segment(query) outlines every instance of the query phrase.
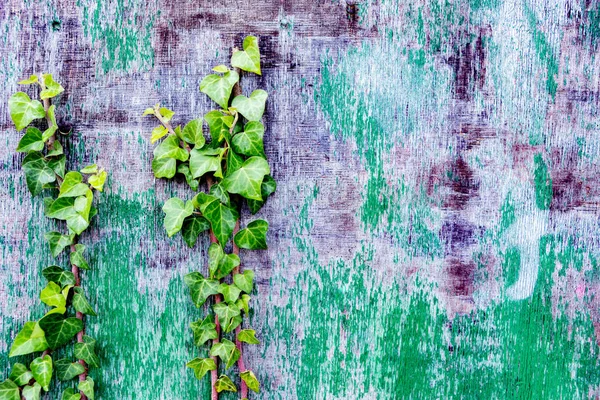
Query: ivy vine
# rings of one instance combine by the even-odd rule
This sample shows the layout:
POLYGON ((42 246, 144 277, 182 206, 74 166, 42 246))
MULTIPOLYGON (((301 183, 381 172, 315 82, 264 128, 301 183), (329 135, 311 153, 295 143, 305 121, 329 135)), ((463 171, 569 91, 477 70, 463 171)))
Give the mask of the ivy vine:
POLYGON ((242 343, 257 344, 256 332, 248 327, 242 329, 243 315, 249 315, 250 294, 253 288, 254 272, 250 270, 241 271, 240 249, 256 250, 267 248, 266 238, 268 223, 264 220, 254 220, 240 230, 240 217, 244 202, 254 215, 277 188, 264 152, 263 137, 266 128, 261 122, 267 98, 267 92, 260 89, 253 91, 248 97, 242 94, 239 78, 243 71, 261 75, 260 54, 257 37, 247 36, 243 42, 243 50, 233 49, 230 67, 221 64, 213 68, 214 73, 207 76, 200 82, 200 90, 221 107, 207 113, 202 117, 173 128, 171 122, 175 112, 159 105, 145 110, 144 115, 154 115, 160 124, 152 130, 151 143, 162 140, 153 152, 152 169, 156 178, 172 178, 179 173, 194 192, 198 191, 203 177, 207 184, 207 192, 200 191, 190 201, 172 197, 164 205, 164 226, 169 237, 179 233, 189 247, 193 247, 202 232, 209 231, 211 244, 208 250, 208 272, 191 272, 183 279, 189 288, 192 301, 199 308, 208 303, 208 315, 191 324, 194 342, 203 354, 187 363, 199 380, 211 371, 212 399, 218 399, 218 392, 227 391, 237 392, 237 385, 225 372, 237 363, 240 381, 240 394, 242 399, 248 398, 248 389, 259 392, 259 382, 253 372, 244 366, 242 343), (203 129, 204 121, 208 126, 210 141, 206 140, 203 129))
POLYGON ((24 85, 39 85, 39 100, 31 99, 26 92, 16 92, 8 101, 10 115, 18 131, 27 129, 19 142, 16 151, 26 153, 22 165, 28 189, 34 197, 44 193, 50 196, 44 198, 45 216, 66 222, 66 232, 53 231, 45 234, 52 255, 57 258, 65 249, 69 249, 70 269, 64 269, 56 264, 41 270, 48 283, 38 297, 51 308, 40 320, 27 322, 14 339, 8 357, 24 356, 34 353, 43 353, 31 361, 28 366, 22 363, 15 363, 8 378, 0 384, 0 400, 40 400, 44 391, 49 392, 53 375, 63 382, 78 378, 77 388, 69 387, 62 392, 62 400, 94 400, 94 380, 87 375, 89 368, 99 367, 99 359, 95 352, 96 340, 85 334, 84 315, 97 316, 90 304, 81 285, 81 271, 91 268, 84 255, 87 246, 79 243, 79 236, 89 227, 91 218, 98 213, 93 204, 94 196, 93 191, 101 192, 108 174, 94 164, 77 171, 66 171, 66 156, 56 134, 60 132, 56 120, 55 105, 51 105, 51 100, 63 92, 64 88, 54 80, 51 74, 43 74, 18 82, 24 85), (63 350, 59 354, 69 354, 66 358, 54 359, 53 352, 72 343, 76 336, 71 353, 63 350), (46 129, 42 131, 39 127, 45 123, 37 120, 45 120, 46 129))

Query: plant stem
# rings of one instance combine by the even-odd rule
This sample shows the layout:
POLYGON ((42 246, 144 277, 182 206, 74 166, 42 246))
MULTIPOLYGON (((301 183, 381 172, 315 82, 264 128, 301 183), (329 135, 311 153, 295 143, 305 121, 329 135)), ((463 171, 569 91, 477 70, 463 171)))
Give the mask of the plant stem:
MULTIPOLYGON (((161 114, 160 113, 160 107, 157 105, 154 110, 155 110, 155 113, 154 113, 156 117, 163 126, 167 129, 170 134, 175 135, 177 135, 176 134, 172 126, 169 121, 165 121, 161 114)), ((180 141, 184 146, 188 152, 188 154, 191 150, 190 145, 183 141, 180 141)))
MULTIPOLYGON (((47 98, 42 100, 42 101, 46 115, 46 120, 49 128, 53 125, 52 121, 48 113, 48 111, 51 105, 51 101, 50 98, 47 98)), ((53 134, 48 140, 46 144, 48 149, 52 148, 53 145, 55 140, 55 135, 53 134)), ((43 78, 38 80, 40 86, 42 90, 46 89, 43 79, 43 78)))
MULTIPOLYGON (((219 393, 216 390, 216 383, 218 379, 218 357, 214 356, 211 356, 212 360, 214 361, 217 368, 211 371, 211 400, 218 400, 219 393)), ((213 346, 218 343, 219 343, 221 335, 221 329, 217 314, 215 316, 215 321, 217 336, 218 337, 212 340, 213 346)), ((212 229, 210 231, 210 239, 211 243, 219 243, 212 229)), ((217 293, 214 297, 214 304, 217 304, 221 302, 221 295, 217 293)), ((213 183, 212 177, 207 177, 207 183, 209 192, 213 183)))
MULTIPOLYGON (((75 279, 75 287, 80 287, 81 281, 79 268, 75 264, 71 264, 71 271, 74 275, 75 279)), ((87 376, 87 365, 85 361, 81 359, 77 361, 84 367, 84 372, 79 375, 79 381, 82 382, 86 380, 87 376)), ((77 333, 77 343, 83 343, 83 337, 85 333, 85 325, 81 331, 77 333)), ((84 322, 84 314, 78 311, 76 313, 76 317, 82 321, 82 325, 84 322)), ((71 254, 76 251, 75 242, 70 247, 71 254)), ((87 397, 84 393, 80 391, 81 396, 81 400, 87 400, 87 397)))

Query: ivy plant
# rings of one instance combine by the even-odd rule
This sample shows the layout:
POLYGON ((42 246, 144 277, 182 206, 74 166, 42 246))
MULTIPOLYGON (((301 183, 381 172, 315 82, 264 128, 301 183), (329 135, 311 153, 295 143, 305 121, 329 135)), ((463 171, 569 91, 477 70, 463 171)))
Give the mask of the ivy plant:
MULTIPOLYGON (((18 92, 11 96, 8 102, 10 115, 18 131, 26 130, 15 151, 25 153, 22 163, 26 184, 33 197, 44 194, 45 216, 63 221, 66 229, 45 233, 51 254, 58 258, 65 250, 69 251, 69 267, 65 269, 57 265, 51 265, 41 271, 48 284, 40 292, 40 300, 50 308, 43 317, 36 321, 26 322, 14 339, 9 352, 9 357, 37 355, 28 365, 18 362, 14 364, 8 378, 0 384, 0 400, 40 400, 44 392, 50 391, 53 377, 69 382, 78 378, 77 389, 70 387, 63 392, 61 399, 74 400, 94 399, 94 381, 87 375, 90 368, 99 367, 99 359, 95 352, 96 340, 85 334, 84 316, 97 316, 81 285, 82 271, 91 268, 85 257, 86 246, 78 242, 80 237, 89 226, 91 218, 98 213, 94 204, 94 192, 102 192, 108 173, 94 164, 77 171, 66 171, 66 156, 56 133, 60 132, 56 121, 55 106, 51 104, 53 98, 61 94, 65 89, 54 80, 51 74, 43 74, 18 82, 23 85, 39 85, 39 100, 30 98, 27 93, 18 92), (61 358, 54 356, 55 351, 65 347, 59 353, 61 358)), ((51 398, 60 398, 57 393, 51 398)))
POLYGON ((171 197, 163 206, 164 226, 169 237, 180 234, 187 245, 193 248, 202 232, 208 232, 211 241, 206 270, 189 273, 184 278, 194 305, 205 309, 208 313, 190 325, 195 345, 200 348, 200 356, 186 363, 199 380, 211 372, 212 398, 217 399, 219 391, 237 392, 239 382, 241 399, 248 398, 248 389, 259 392, 259 383, 254 373, 244 367, 242 343, 255 345, 259 343, 255 331, 248 327, 243 328, 244 316, 248 316, 250 297, 253 289, 254 273, 250 270, 241 271, 240 249, 255 250, 266 249, 268 222, 260 219, 249 222, 240 231, 240 217, 245 203, 252 214, 256 214, 277 188, 264 150, 263 138, 265 130, 262 119, 268 94, 263 90, 254 90, 248 97, 241 93, 240 78, 244 72, 261 75, 258 39, 249 35, 243 42, 243 50, 234 49, 231 59, 231 66, 219 65, 213 68, 213 73, 202 79, 199 89, 220 106, 201 117, 175 127, 172 123, 174 112, 158 104, 144 111, 144 115, 154 116, 160 122, 151 132, 151 143, 160 142, 154 150, 152 169, 156 178, 182 177, 195 195, 187 200, 171 197), (237 363, 238 377, 231 378, 228 371, 237 363))

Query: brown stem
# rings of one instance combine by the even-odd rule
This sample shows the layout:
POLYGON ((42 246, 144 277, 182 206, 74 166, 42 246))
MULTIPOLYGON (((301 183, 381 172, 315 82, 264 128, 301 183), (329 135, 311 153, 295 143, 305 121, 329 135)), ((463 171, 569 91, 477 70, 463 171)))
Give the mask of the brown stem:
MULTIPOLYGON (((80 287, 81 280, 80 275, 80 270, 75 264, 71 264, 71 271, 74 275, 75 279, 75 286, 80 287)), ((77 361, 84 367, 84 372, 79 375, 79 381, 82 382, 86 380, 87 376, 87 370, 88 370, 86 362, 81 359, 77 361)), ((85 333, 85 326, 81 331, 77 333, 77 343, 84 343, 83 337, 85 333)), ((84 323, 84 316, 82 312, 77 311, 75 316, 79 319, 84 323)), ((75 242, 70 247, 71 254, 76 251, 75 242)), ((81 400, 87 400, 86 395, 80 390, 81 400)))
MULTIPOLYGON (((154 110, 154 114, 161 124, 167 129, 170 134, 175 135, 177 135, 176 134, 172 126, 169 121, 165 121, 161 114, 160 113, 160 108, 157 103, 154 110)), ((191 150, 190 146, 185 142, 181 141, 187 151, 190 152, 191 150)))
MULTIPOLYGON (((219 393, 216 390, 216 383, 218 379, 218 357, 212 355, 211 358, 214 362, 217 368, 211 371, 211 400, 218 400, 219 393)), ((221 335, 221 327, 217 315, 215 315, 215 321, 217 336, 218 337, 212 340, 213 346, 218 343, 221 335)), ((211 243, 219 243, 212 229, 210 231, 210 239, 211 243)), ((221 294, 214 295, 214 304, 217 304, 221 302, 221 294)), ((212 177, 208 176, 207 180, 208 190, 214 183, 212 177)))

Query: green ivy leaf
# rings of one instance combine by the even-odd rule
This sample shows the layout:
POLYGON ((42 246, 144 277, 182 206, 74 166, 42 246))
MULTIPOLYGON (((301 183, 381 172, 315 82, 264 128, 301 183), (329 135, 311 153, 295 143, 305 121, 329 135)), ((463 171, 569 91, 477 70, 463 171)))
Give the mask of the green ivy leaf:
POLYGON ((207 76, 200 82, 200 91, 208 95, 209 97, 223 108, 227 109, 229 100, 234 85, 239 81, 239 74, 235 71, 226 71, 223 75, 213 74, 207 76))
POLYGON ((212 278, 220 279, 228 275, 235 267, 239 266, 240 262, 239 256, 235 254, 225 254, 223 251, 222 246, 217 243, 212 243, 208 250, 209 260, 209 270, 212 278))
POLYGON ((245 126, 244 131, 239 133, 232 138, 232 146, 235 152, 248 156, 259 156, 264 157, 264 146, 263 141, 264 131, 264 127, 262 123, 254 121, 250 121, 245 126))
POLYGON ((193 145, 198 149, 204 146, 205 142, 205 139, 202 128, 202 124, 203 120, 200 118, 199 119, 195 119, 187 123, 184 127, 182 133, 182 139, 188 143, 193 145))
POLYGON ((211 186, 209 191, 210 195, 214 196, 215 197, 225 205, 229 206, 230 204, 230 197, 228 193, 219 182, 218 184, 214 184, 211 186))
POLYGON ((203 214, 205 211, 207 206, 212 202, 218 200, 217 198, 211 195, 207 194, 203 192, 199 192, 192 200, 193 204, 195 208, 200 210, 203 214))
POLYGON ((216 364, 213 359, 209 358, 195 358, 186 364, 186 366, 192 369, 197 379, 200 380, 210 371, 218 369, 217 368, 216 364))
POLYGON ((243 294, 240 299, 236 300, 236 305, 247 314, 249 313, 249 308, 250 296, 246 294, 243 294))
POLYGON ((213 345, 210 351, 211 356, 218 356, 226 365, 226 370, 233 366, 235 362, 239 359, 240 355, 240 351, 236 347, 234 343, 226 339, 221 340, 223 341, 213 344, 213 345))
POLYGON ((241 312, 237 305, 233 304, 229 304, 221 302, 213 305, 213 309, 217 315, 224 332, 230 332, 238 326, 241 322, 241 312))
POLYGON ((162 125, 159 125, 152 130, 151 137, 151 143, 153 144, 165 136, 169 133, 168 129, 162 125))
POLYGON ((234 150, 230 148, 230 149, 227 153, 226 165, 227 167, 226 176, 229 176, 238 170, 243 164, 245 160, 244 159, 241 155, 237 154, 234 150))
POLYGON ((219 73, 225 73, 229 71, 229 68, 227 66, 223 65, 219 65, 215 67, 212 70, 219 73))
POLYGON ((46 162, 42 154, 38 152, 31 152, 23 159, 22 167, 25 174, 27 185, 33 196, 37 196, 44 189, 46 184, 54 182, 56 180, 55 171, 46 162))
POLYGON ((78 391, 77 393, 73 388, 66 388, 63 393, 61 400, 79 400, 81 399, 81 395, 78 391))
POLYGON ((256 393, 259 393, 260 387, 260 386, 259 382, 254 374, 251 370, 247 370, 240 373, 240 375, 241 379, 245 382, 249 389, 250 389, 256 393))
POLYGON ((50 355, 46 355, 44 356, 35 358, 30 364, 30 369, 36 382, 40 384, 45 391, 49 391, 49 385, 52 378, 53 368, 53 364, 50 355))
POLYGON ((73 273, 65 270, 58 266, 54 265, 46 268, 42 270, 42 274, 49 282, 53 282, 63 287, 67 285, 75 285, 75 278, 73 273))
POLYGON ((83 168, 80 172, 84 174, 94 174, 98 172, 98 167, 96 163, 92 164, 83 168))
POLYGON ((221 375, 217 380, 215 383, 215 388, 218 393, 219 393, 223 391, 238 392, 235 385, 228 376, 224 375, 221 375))
POLYGON ((261 89, 257 89, 248 97, 241 95, 235 97, 232 102, 232 106, 236 108, 248 121, 258 121, 261 119, 265 109, 265 104, 268 96, 267 92, 261 89))
POLYGON ((48 347, 53 350, 69 342, 77 333, 83 329, 83 324, 81 320, 73 317, 66 318, 62 315, 58 314, 48 314, 39 321, 39 325, 45 333, 48 347))
POLYGON ((255 276, 254 272, 251 270, 246 270, 242 273, 236 274, 233 276, 233 280, 236 286, 246 293, 251 293, 253 286, 253 280, 255 276))
POLYGON ((52 157, 59 156, 64 154, 62 145, 61 145, 59 141, 54 141, 51 147, 48 148, 48 153, 47 151, 46 157, 52 157))
POLYGON ((51 252, 54 257, 56 257, 63 251, 65 247, 70 246, 73 242, 75 236, 74 234, 68 235, 62 235, 61 233, 52 231, 54 232, 49 232, 44 235, 50 246, 51 252))
POLYGON ((187 201, 185 204, 180 198, 171 198, 165 203, 162 209, 165 214, 164 221, 164 226, 169 237, 171 237, 181 230, 185 218, 193 214, 193 209, 194 209, 192 201, 187 201))
POLYGON ((72 304, 76 311, 80 312, 87 315, 93 316, 97 316, 97 315, 89 303, 86 297, 82 288, 80 287, 74 287, 73 290, 74 292, 72 300, 72 304))
POLYGON ((218 339, 218 334, 216 330, 216 325, 213 321, 210 315, 203 320, 199 320, 190 324, 194 337, 194 344, 199 347, 208 341, 214 339, 218 339))
POLYGON ((61 177, 64 177, 65 173, 66 157, 64 154, 54 158, 48 160, 47 165, 55 174, 61 177))
POLYGON ((42 137, 42 132, 38 129, 34 127, 28 127, 24 136, 20 140, 16 149, 17 152, 26 152, 39 151, 43 150, 44 146, 44 141, 42 137))
POLYGON ((212 140, 211 145, 215 147, 221 144, 225 140, 229 143, 230 137, 230 129, 233 123, 234 117, 230 115, 226 115, 219 111, 215 110, 207 113, 204 118, 208 125, 212 140))
POLYGON ((86 395, 90 400, 94 400, 94 382, 92 378, 88 376, 84 381, 79 382, 78 387, 78 389, 86 395))
POLYGON ((252 214, 256 214, 262 207, 268 196, 269 196, 276 191, 276 181, 269 175, 264 177, 261 187, 261 193, 263 200, 259 201, 260 200, 248 200, 247 203, 252 214))
POLYGON ((190 153, 190 170, 194 178, 202 177, 205 173, 218 171, 221 167, 221 162, 224 150, 219 148, 209 148, 205 149, 193 149, 190 153))
POLYGON ((66 299, 63 295, 61 291, 61 287, 53 282, 48 282, 47 286, 41 291, 40 296, 40 300, 47 305, 51 307, 64 308, 66 307, 66 299))
POLYGON ((234 241, 238 247, 251 250, 263 249, 267 249, 266 236, 269 226, 267 221, 263 220, 256 220, 249 223, 246 228, 239 231, 234 237, 234 241))
POLYGON ((46 88, 40 92, 40 98, 43 99, 53 98, 64 91, 64 89, 59 83, 55 82, 51 74, 43 74, 42 77, 46 88))
POLYGON ((236 222, 239 217, 239 213, 234 209, 223 204, 219 200, 215 198, 216 199, 205 206, 203 213, 205 217, 211 224, 212 230, 219 242, 223 245, 227 243, 233 232, 236 222))
POLYGON ((190 216, 185 219, 182 226, 181 232, 184 240, 191 249, 194 246, 200 233, 210 229, 210 223, 205 218, 200 216, 194 215, 195 216, 190 216))
POLYGON ((59 198, 64 197, 77 197, 85 195, 89 189, 87 185, 83 183, 83 177, 79 172, 75 171, 69 171, 65 176, 63 181, 61 185, 60 184, 59 198))
POLYGON ((223 294, 224 301, 227 303, 234 303, 238 298, 241 292, 241 290, 234 284, 229 285, 225 283, 223 283, 219 285, 218 290, 221 294, 223 294))
POLYGON ((188 163, 182 163, 177 166, 177 173, 183 174, 186 180, 186 181, 190 187, 193 191, 197 191, 198 190, 199 184, 198 180, 193 178, 191 171, 190 171, 188 163))
POLYGON ((107 172, 102 170, 96 174, 92 175, 88 178, 88 182, 90 186, 91 186, 98 191, 101 192, 103 191, 103 187, 106 181, 107 177, 107 172))
POLYGON ((19 386, 26 385, 33 377, 31 371, 23 364, 19 363, 15 363, 13 366, 9 376, 10 381, 11 380, 19 386))
POLYGON ((189 156, 188 152, 179 146, 179 138, 174 135, 170 135, 153 150, 154 157, 152 164, 152 168, 156 177, 159 178, 164 177, 171 178, 175 175, 176 169, 176 160, 183 161, 187 161, 189 156))
POLYGON ((41 400, 41 392, 42 388, 39 383, 36 382, 32 385, 28 385, 23 387, 22 391, 22 395, 25 400, 41 400))
POLYGON ((27 79, 22 80, 17 83, 19 84, 28 85, 33 84, 38 82, 38 76, 36 75, 29 75, 31 76, 27 79))
POLYGON ((74 356, 78 359, 84 360, 88 365, 88 366, 96 368, 100 366, 100 361, 98 357, 95 352, 96 340, 91 337, 87 335, 83 335, 83 342, 79 343, 75 343, 74 348, 74 356))
POLYGON ((29 354, 34 352, 43 351, 49 347, 45 337, 45 333, 41 328, 37 322, 26 322, 23 328, 17 335, 14 340, 9 353, 9 357, 29 354))
POLYGON ((55 111, 55 105, 51 105, 48 109, 47 115, 49 118, 51 122, 50 126, 43 132, 42 137, 43 141, 46 142, 49 138, 53 136, 58 129, 58 126, 56 122, 55 111))
POLYGON ((159 110, 159 112, 165 122, 169 122, 175 114, 175 112, 165 107, 161 107, 159 110))
POLYGON ((243 46, 244 51, 235 51, 231 58, 231 65, 246 71, 255 73, 261 76, 260 59, 260 54, 258 44, 258 38, 254 36, 248 36, 244 39, 243 46))
POLYGON ((239 169, 224 179, 222 183, 226 190, 231 193, 237 193, 248 199, 258 200, 262 201, 261 186, 264 176, 270 174, 270 168, 266 160, 260 157, 253 156, 247 159, 239 169))
POLYGON ((37 100, 32 100, 25 92, 17 92, 8 100, 9 112, 17 130, 21 130, 31 123, 35 119, 43 118, 47 115, 42 104, 42 103, 37 100))
POLYGON ((152 162, 152 169, 154 174, 156 178, 171 178, 175 175, 176 169, 177 164, 175 159, 171 158, 164 158, 158 159, 154 158, 152 162))
POLYGON ((260 344, 259 340, 255 337, 256 332, 254 330, 250 329, 244 329, 239 331, 237 335, 237 339, 241 342, 242 342, 250 344, 260 344))
POLYGON ((198 308, 203 305, 208 298, 212 295, 219 294, 218 290, 219 282, 216 280, 203 278, 205 277, 198 272, 192 272, 184 276, 184 282, 189 288, 191 297, 194 303, 198 308))
POLYGON ((70 253, 70 260, 71 264, 75 265, 80 268, 82 269, 89 270, 89 265, 85 259, 83 255, 84 251, 86 250, 86 246, 82 244, 76 244, 75 247, 75 251, 70 253))
POLYGON ((84 366, 78 362, 72 362, 67 359, 61 359, 54 362, 54 365, 56 369, 58 379, 62 381, 67 381, 72 379, 76 377, 85 372, 84 366))
POLYGON ((8 379, 1 383, 0 384, 0 400, 21 400, 21 396, 20 393, 19 388, 12 380, 8 379))
POLYGON ((45 213, 47 217, 61 220, 65 220, 70 217, 77 213, 74 208, 76 198, 71 197, 62 197, 64 198, 59 198, 48 204, 45 213))

